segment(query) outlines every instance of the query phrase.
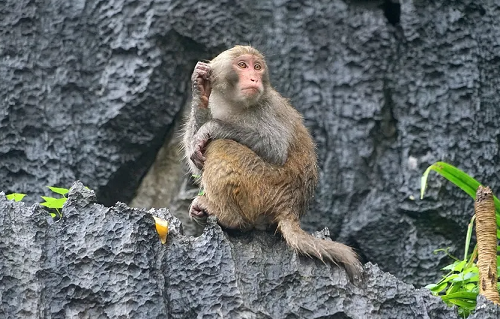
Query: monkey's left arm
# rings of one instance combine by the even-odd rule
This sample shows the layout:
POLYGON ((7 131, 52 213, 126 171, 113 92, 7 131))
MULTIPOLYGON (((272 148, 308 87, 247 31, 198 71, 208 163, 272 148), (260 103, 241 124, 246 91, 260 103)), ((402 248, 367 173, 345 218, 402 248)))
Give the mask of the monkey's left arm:
POLYGON ((284 143, 280 143, 262 135, 257 130, 253 130, 243 127, 236 127, 228 123, 216 119, 212 119, 200 127, 194 137, 192 147, 193 151, 190 157, 194 164, 201 170, 205 161, 204 152, 210 140, 219 139, 230 139, 246 146, 252 150, 260 157, 264 160, 272 164, 282 165, 286 161, 288 144, 284 143))

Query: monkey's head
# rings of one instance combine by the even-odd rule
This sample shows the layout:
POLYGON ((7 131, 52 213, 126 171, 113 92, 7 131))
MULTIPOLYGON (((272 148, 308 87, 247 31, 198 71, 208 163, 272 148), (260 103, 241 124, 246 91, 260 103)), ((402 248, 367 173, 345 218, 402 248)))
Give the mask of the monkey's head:
POLYGON ((221 93, 225 99, 243 106, 250 107, 260 102, 261 97, 265 96, 266 91, 269 86, 269 78, 267 66, 263 55, 257 50, 249 46, 236 46, 231 49, 225 51, 212 60, 210 64, 212 70, 211 77, 212 89, 217 92, 221 93))

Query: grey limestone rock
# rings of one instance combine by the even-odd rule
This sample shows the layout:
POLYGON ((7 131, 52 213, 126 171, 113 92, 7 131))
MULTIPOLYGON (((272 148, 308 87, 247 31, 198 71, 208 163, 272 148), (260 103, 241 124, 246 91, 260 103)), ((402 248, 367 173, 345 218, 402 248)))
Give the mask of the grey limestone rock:
MULTIPOLYGON (((67 187, 77 180, 95 191, 98 203, 111 207, 118 201, 141 207, 169 208, 179 218, 185 217, 189 198, 197 192, 189 184, 175 141, 190 94, 189 76, 197 60, 208 59, 235 44, 253 44, 267 56, 273 85, 299 109, 318 146, 320 181, 312 209, 302 223, 309 232, 329 227, 331 237, 355 247, 364 258, 406 282, 421 287, 439 279, 439 268, 447 262, 445 256, 432 254, 436 248, 450 247, 453 254, 461 256, 466 227, 472 213, 473 202, 460 190, 433 174, 425 200, 419 200, 419 179, 427 166, 441 159, 459 167, 499 193, 500 149, 500 45, 498 40, 500 3, 494 0, 469 1, 361 0, 283 1, 135 0, 113 1, 93 0, 57 1, 4 0, 0 6, 0 191, 28 193, 26 203, 35 203, 39 195, 48 195, 45 185, 67 187)), ((186 233, 202 232, 185 220, 186 233)))
POLYGON ((348 318, 353 319, 376 318, 455 318, 454 311, 426 290, 414 288, 370 263, 365 266, 364 280, 353 285, 340 268, 298 255, 288 248, 282 238, 270 232, 225 233, 212 218, 200 237, 183 236, 181 223, 165 209, 135 209, 119 203, 109 208, 95 202, 95 195, 80 183, 75 183, 63 208, 63 218, 55 223, 43 209, 6 200, 4 196, 0 195, 0 256, 0 318, 265 318, 348 318), (169 220, 170 228, 167 244, 162 245, 155 231, 153 215, 169 220))

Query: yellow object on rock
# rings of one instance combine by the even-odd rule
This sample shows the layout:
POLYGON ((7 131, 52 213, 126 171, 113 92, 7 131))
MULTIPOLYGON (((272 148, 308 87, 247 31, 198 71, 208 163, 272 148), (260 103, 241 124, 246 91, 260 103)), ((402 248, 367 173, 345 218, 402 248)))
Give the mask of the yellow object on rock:
POLYGON ((168 221, 164 220, 164 219, 153 216, 154 220, 155 220, 156 230, 161 240, 162 244, 165 244, 167 240, 168 230, 169 232, 168 225, 168 221))

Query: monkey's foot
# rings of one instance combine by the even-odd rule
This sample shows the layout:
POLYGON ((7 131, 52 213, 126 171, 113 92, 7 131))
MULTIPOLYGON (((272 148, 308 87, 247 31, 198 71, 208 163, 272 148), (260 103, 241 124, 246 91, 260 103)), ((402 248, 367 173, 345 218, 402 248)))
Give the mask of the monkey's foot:
POLYGON ((200 202, 200 195, 193 200, 193 201, 190 207, 189 212, 189 216, 197 223, 204 226, 209 215, 206 209, 200 202))

